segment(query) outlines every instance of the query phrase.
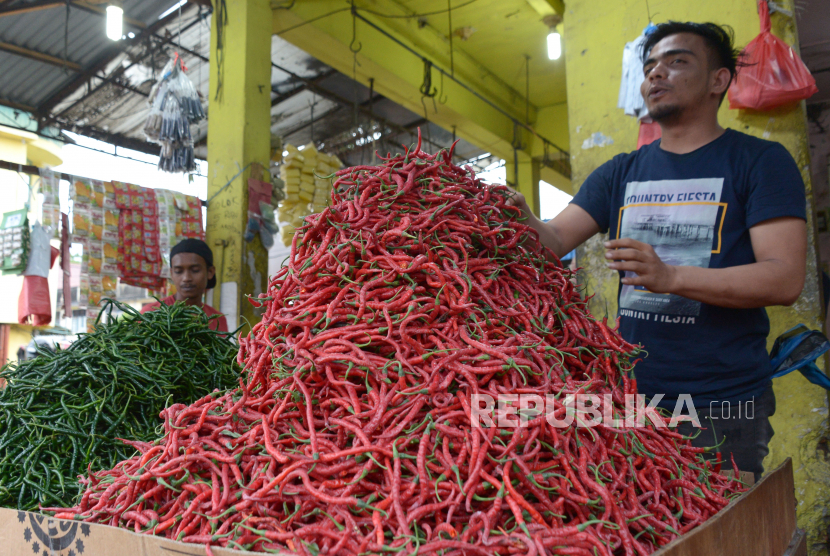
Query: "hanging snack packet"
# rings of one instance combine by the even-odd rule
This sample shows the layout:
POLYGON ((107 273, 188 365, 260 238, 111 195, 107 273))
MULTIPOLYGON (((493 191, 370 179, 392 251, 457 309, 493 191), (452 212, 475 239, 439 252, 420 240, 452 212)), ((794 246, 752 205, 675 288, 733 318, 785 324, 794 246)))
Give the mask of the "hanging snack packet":
POLYGON ((89 237, 92 224, 90 211, 75 208, 73 212, 73 233, 75 237, 89 237))

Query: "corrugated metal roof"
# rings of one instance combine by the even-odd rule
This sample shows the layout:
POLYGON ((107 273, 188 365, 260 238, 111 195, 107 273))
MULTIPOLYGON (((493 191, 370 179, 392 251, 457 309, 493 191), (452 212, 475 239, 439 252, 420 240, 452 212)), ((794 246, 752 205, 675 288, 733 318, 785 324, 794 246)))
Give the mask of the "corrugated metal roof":
MULTIPOLYGON (((18 46, 73 62, 84 68, 91 67, 115 45, 105 34, 105 16, 70 6, 68 24, 66 8, 58 7, 0 17, 0 40, 18 46)), ((0 72, 3 76, 0 98, 34 107, 38 107, 53 94, 77 77, 77 72, 64 70, 40 61, 7 54, 0 61, 0 72)), ((173 4, 173 0, 126 0, 123 4, 125 16, 148 25, 158 20, 158 16, 173 4)), ((3 4, 3 9, 9 9, 30 3, 20 0, 3 4)), ((140 31, 125 22, 124 33, 140 31)))
MULTIPOLYGON (((170 21, 147 40, 115 43, 106 38, 103 16, 74 8, 70 9, 68 60, 87 69, 109 60, 98 74, 52 107, 50 113, 71 130, 93 132, 98 131, 144 142, 143 128, 149 110, 147 95, 160 71, 171 57, 179 53, 188 69, 187 74, 202 97, 206 110, 209 104, 209 62, 210 36, 210 14, 205 10, 186 6, 180 19, 174 11, 170 21), (122 49, 113 57, 113 47, 122 49)), ((370 102, 370 89, 327 66, 275 34, 271 44, 272 74, 272 102, 281 99, 271 109, 271 132, 298 146, 313 141, 336 154, 347 163, 369 162, 375 149, 400 151, 400 144, 413 142, 419 122, 425 137, 433 140, 432 150, 451 144, 452 134, 432 124, 426 125, 424 115, 416 114, 377 94, 370 102), (356 115, 355 103, 362 106, 356 115), (365 114, 370 105, 373 115, 365 114)), ((64 68, 0 51, 0 99, 38 107, 76 78, 78 73, 64 68)), ((61 58, 65 55, 66 19, 63 7, 13 16, 0 17, 0 40, 61 58)), ((125 0, 124 5, 125 16, 151 24, 158 21, 159 15, 175 4, 175 0, 125 0)), ((481 155, 483 151, 462 140, 456 150, 460 157, 467 159, 481 155)), ((202 122, 191 131, 197 144, 207 136, 207 122, 202 122)), ((125 21, 124 31, 139 33, 125 21)), ((154 151, 155 147, 145 144, 148 151, 154 151)), ((25 3, 12 1, 10 7, 25 3)))

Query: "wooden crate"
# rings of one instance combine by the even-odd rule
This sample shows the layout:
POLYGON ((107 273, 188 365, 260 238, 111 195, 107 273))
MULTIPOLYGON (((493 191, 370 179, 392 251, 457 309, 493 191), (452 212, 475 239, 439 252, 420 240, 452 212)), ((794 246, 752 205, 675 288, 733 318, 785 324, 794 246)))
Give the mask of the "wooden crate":
MULTIPOLYGON (((654 556, 806 556, 806 540, 802 531, 796 529, 794 485, 791 460, 789 460, 765 477, 749 491, 704 524, 655 553, 654 556)), ((51 556, 67 556, 71 554, 89 556, 205 556, 204 545, 185 544, 103 525, 90 525, 12 509, 0 509, 0 553, 4 556, 31 556, 45 553, 51 556)), ((218 548, 212 550, 218 556, 241 556, 254 553, 218 548)))
POLYGON ((791 458, 763 478, 741 497, 733 501, 719 513, 699 527, 661 549, 653 556, 806 556, 806 541, 796 539, 798 532, 796 528, 796 502, 791 458), (792 550, 798 550, 799 542, 804 545, 803 552, 790 551, 793 542, 792 550))

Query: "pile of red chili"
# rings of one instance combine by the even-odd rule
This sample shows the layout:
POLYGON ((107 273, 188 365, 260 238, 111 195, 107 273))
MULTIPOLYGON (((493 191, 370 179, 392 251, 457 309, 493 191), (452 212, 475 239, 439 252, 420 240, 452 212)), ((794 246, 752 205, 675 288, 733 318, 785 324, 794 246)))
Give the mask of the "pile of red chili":
POLYGON ((60 517, 108 524, 189 542, 260 551, 290 550, 304 555, 400 552, 426 554, 562 554, 592 556, 648 554, 716 514, 743 486, 713 470, 686 438, 663 427, 615 428, 605 423, 588 428, 580 417, 567 427, 552 426, 544 414, 526 415, 526 427, 474 425, 472 395, 551 395, 557 419, 569 413, 564 404, 567 394, 598 394, 601 411, 619 418, 625 406, 625 395, 637 392, 629 357, 637 350, 589 314, 585 300, 552 254, 539 246, 537 233, 516 219, 519 211, 506 206, 507 188, 482 184, 470 170, 451 164, 451 152, 428 154, 417 149, 383 159, 381 165, 354 167, 337 172, 332 206, 309 218, 295 236, 288 264, 271 281, 268 293, 259 297, 265 316, 240 343, 239 360, 247 372, 238 390, 207 396, 190 406, 174 405, 163 413, 165 436, 153 444, 134 443, 140 454, 110 470, 90 473, 82 500, 72 509, 51 509, 60 517))

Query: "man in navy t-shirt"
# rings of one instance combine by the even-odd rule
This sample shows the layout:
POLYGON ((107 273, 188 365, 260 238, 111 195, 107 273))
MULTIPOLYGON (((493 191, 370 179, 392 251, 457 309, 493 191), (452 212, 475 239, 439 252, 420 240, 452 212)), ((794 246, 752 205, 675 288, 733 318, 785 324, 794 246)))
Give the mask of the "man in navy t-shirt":
POLYGON ((524 198, 517 194, 513 202, 525 211, 544 244, 561 256, 599 232, 608 232, 610 240, 605 245, 609 268, 620 271, 619 308, 620 330, 626 341, 642 344, 648 355, 634 368, 640 392, 651 398, 663 394, 661 406, 673 409, 679 395, 690 394, 698 411, 709 420, 693 443, 706 447, 723 442, 719 449, 727 463, 733 454, 740 469, 760 476, 772 431, 768 419, 775 409, 766 339, 770 327, 764 306, 794 304, 804 285, 807 247, 805 186, 794 160, 782 145, 720 127, 716 114, 736 70, 737 60, 730 31, 716 25, 670 22, 659 26, 644 44, 644 81, 641 90, 651 117, 660 124, 663 138, 632 153, 616 156, 590 174, 569 206, 553 220, 544 224, 533 216, 524 198))

